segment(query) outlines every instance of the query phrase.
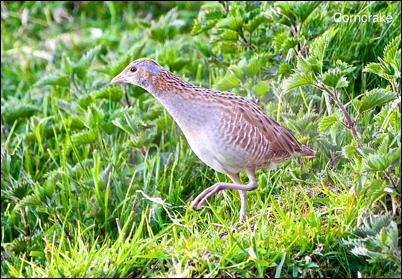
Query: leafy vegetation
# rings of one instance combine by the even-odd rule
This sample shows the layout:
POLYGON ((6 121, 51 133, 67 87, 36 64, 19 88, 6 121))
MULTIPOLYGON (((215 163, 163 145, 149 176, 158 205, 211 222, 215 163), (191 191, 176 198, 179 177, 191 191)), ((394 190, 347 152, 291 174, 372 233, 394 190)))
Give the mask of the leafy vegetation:
POLYGON ((400 180, 401 128, 401 97, 400 2, 226 2, 25 2, 1 2, 1 194, 2 250, 1 275, 7 277, 248 277, 399 277, 401 272, 400 249, 401 184, 400 180), (202 190, 218 181, 228 181, 227 177, 212 170, 200 162, 192 152, 172 119, 150 94, 135 86, 110 86, 110 80, 132 60, 141 57, 151 57, 184 79, 201 86, 231 91, 254 100, 272 117, 291 130, 298 139, 318 151, 315 158, 288 161, 274 170, 258 171, 259 189, 250 193, 248 205, 249 219, 243 224, 237 224, 240 201, 237 192, 227 191, 199 211, 188 209, 188 203, 202 190), (335 22, 333 16, 337 13, 348 15, 392 15, 392 22, 335 22))

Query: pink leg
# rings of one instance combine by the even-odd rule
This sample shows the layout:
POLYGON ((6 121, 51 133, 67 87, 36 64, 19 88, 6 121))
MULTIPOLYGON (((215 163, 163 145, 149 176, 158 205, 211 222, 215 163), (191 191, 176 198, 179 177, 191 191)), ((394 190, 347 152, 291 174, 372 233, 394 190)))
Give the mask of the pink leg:
MULTIPOLYGON (((241 222, 245 220, 246 218, 246 205, 247 195, 247 191, 239 190, 238 190, 240 197, 241 203, 240 214, 240 218, 239 222, 241 222)), ((229 174, 228 175, 232 180, 235 184, 241 184, 241 182, 238 174, 233 175, 229 174)), ((221 193, 220 191, 219 194, 221 193)))
POLYGON ((240 221, 244 220, 246 216, 246 191, 250 191, 257 188, 256 178, 255 177, 254 170, 246 172, 250 179, 249 184, 245 185, 241 184, 238 174, 227 174, 233 180, 233 184, 229 183, 225 183, 219 182, 208 188, 198 195, 191 205, 190 207, 192 208, 196 207, 198 209, 205 203, 208 198, 222 190, 228 189, 232 189, 239 190, 241 200, 240 221))
POLYGON ((241 201, 240 218, 240 222, 244 221, 246 218, 246 208, 247 192, 245 191, 239 190, 240 197, 241 201))

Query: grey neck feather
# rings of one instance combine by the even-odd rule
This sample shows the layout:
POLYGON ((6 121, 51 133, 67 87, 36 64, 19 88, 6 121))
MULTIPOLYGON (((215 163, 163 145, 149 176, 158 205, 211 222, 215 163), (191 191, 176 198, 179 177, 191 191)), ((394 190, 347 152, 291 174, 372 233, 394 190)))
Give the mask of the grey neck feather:
POLYGON ((179 126, 185 135, 189 132, 193 131, 198 128, 206 125, 219 116, 219 112, 212 109, 206 104, 201 104, 195 101, 184 97, 180 94, 174 94, 167 92, 161 92, 157 90, 151 86, 146 89, 164 106, 179 126))

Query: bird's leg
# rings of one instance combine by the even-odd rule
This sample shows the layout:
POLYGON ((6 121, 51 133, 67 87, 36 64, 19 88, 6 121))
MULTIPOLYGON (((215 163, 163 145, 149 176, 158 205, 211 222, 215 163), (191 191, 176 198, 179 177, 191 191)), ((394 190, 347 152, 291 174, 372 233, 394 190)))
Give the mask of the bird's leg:
POLYGON ((247 173, 251 181, 246 185, 241 184, 238 175, 229 175, 235 183, 231 184, 232 183, 225 183, 219 182, 208 188, 196 197, 191 206, 191 208, 196 207, 198 210, 206 201, 206 200, 214 194, 222 190, 229 189, 239 190, 241 199, 241 208, 240 217, 242 221, 246 215, 246 196, 245 191, 249 191, 253 190, 257 188, 257 184, 254 172, 254 171, 248 171, 247 173))
POLYGON ((241 222, 245 220, 246 218, 246 208, 247 192, 245 191, 239 190, 240 197, 241 201, 240 218, 239 222, 241 222))
MULTIPOLYGON (((241 202, 240 215, 240 219, 239 221, 240 223, 246 219, 246 208, 247 192, 242 190, 238 190, 240 197, 241 202)), ((240 177, 239 179, 239 174, 228 174, 228 175, 235 184, 241 184, 240 177)), ((219 195, 221 192, 218 193, 218 194, 219 195)))

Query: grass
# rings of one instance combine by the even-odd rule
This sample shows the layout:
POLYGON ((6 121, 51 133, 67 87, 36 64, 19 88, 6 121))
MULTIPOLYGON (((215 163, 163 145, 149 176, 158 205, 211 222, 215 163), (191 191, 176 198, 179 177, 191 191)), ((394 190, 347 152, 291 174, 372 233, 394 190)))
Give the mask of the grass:
MULTIPOLYGON (((200 11, 201 3, 152 2, 148 3, 92 3, 83 1, 58 3, 36 2, 2 2, 1 90, 2 114, 1 143, 2 177, 1 181, 2 235, 2 277, 329 277, 383 276, 399 274, 401 268, 388 259, 369 262, 370 257, 354 253, 344 240, 357 238, 356 228, 365 228, 364 214, 384 214, 392 212, 391 199, 396 204, 392 219, 381 232, 383 239, 395 231, 399 242, 398 229, 391 230, 396 223, 400 226, 400 192, 399 167, 392 166, 381 172, 371 173, 362 170, 363 161, 355 161, 342 154, 350 136, 339 132, 341 125, 334 125, 325 136, 318 132, 318 123, 327 115, 323 96, 308 88, 301 88, 280 97, 280 106, 272 90, 260 98, 260 106, 319 152, 314 159, 291 159, 274 170, 257 171, 258 189, 248 193, 247 213, 249 217, 245 223, 239 224, 240 197, 236 191, 224 191, 221 197, 212 197, 200 211, 189 209, 188 205, 201 191, 219 181, 230 181, 225 175, 215 172, 198 160, 189 147, 182 133, 162 106, 149 94, 134 86, 110 87, 109 82, 130 60, 140 57, 154 57, 163 65, 168 65, 182 78, 210 88, 225 76, 226 68, 215 68, 195 45, 208 42, 208 36, 190 35, 191 28, 200 11)), ((380 149, 397 145, 398 121, 401 111, 386 115, 379 110, 366 115, 360 124, 387 118, 387 142, 382 138, 383 132, 375 131, 382 142, 380 149)), ((356 80, 356 88, 384 84, 377 77, 366 81, 356 80)), ((397 251, 390 241, 380 251, 397 251)), ((385 46, 388 40, 377 39, 376 46, 385 46)), ((242 95, 245 91, 241 88, 233 91, 242 95)), ((365 57, 365 61, 375 62, 375 58, 365 57)), ((242 181, 247 182, 246 175, 241 175, 242 181)), ((279 84, 274 92, 281 92, 279 84)))
MULTIPOLYGON (((260 190, 248 195, 254 210, 249 210, 252 217, 240 227, 236 227, 238 218, 239 202, 237 195, 225 194, 208 208, 198 211, 189 210, 180 206, 173 206, 160 199, 148 197, 138 190, 134 195, 138 201, 126 197, 120 204, 122 215, 114 220, 107 219, 108 213, 103 214, 110 226, 118 230, 113 239, 108 239, 99 243, 99 228, 95 225, 84 227, 79 220, 66 221, 72 214, 71 210, 64 215, 59 230, 54 230, 44 241, 46 245, 43 253, 38 253, 37 257, 45 259, 48 264, 45 269, 33 265, 27 266, 23 276, 42 277, 69 277, 84 276, 89 277, 162 276, 202 276, 209 277, 234 275, 241 276, 270 276, 274 275, 313 276, 327 274, 351 276, 349 268, 341 265, 333 269, 335 263, 344 262, 348 258, 346 249, 340 248, 336 240, 342 237, 354 224, 356 216, 361 206, 353 194, 336 194, 323 185, 319 185, 308 192, 300 185, 287 189, 275 183, 269 187, 262 181, 271 179, 279 180, 280 171, 272 176, 260 172, 260 190), (137 203, 146 202, 145 210, 139 213, 139 221, 135 222, 135 211, 122 210, 137 203), (161 215, 167 215, 168 220, 161 220, 161 215)), ((9 270, 11 275, 18 277, 22 275, 18 270, 19 265, 24 265, 24 259, 9 270)), ((171 174, 162 180, 162 184, 170 184, 173 179, 178 179, 171 174)), ((158 168, 160 161, 150 159, 151 163, 150 169, 158 168)), ((180 187, 194 187, 194 184, 176 184, 180 187)), ((107 203, 106 189, 102 202, 107 203)), ((173 167, 179 163, 178 159, 172 162, 173 167)), ((70 204, 67 208, 74 208, 70 204)), ((76 200, 72 197, 68 200, 76 200)))

